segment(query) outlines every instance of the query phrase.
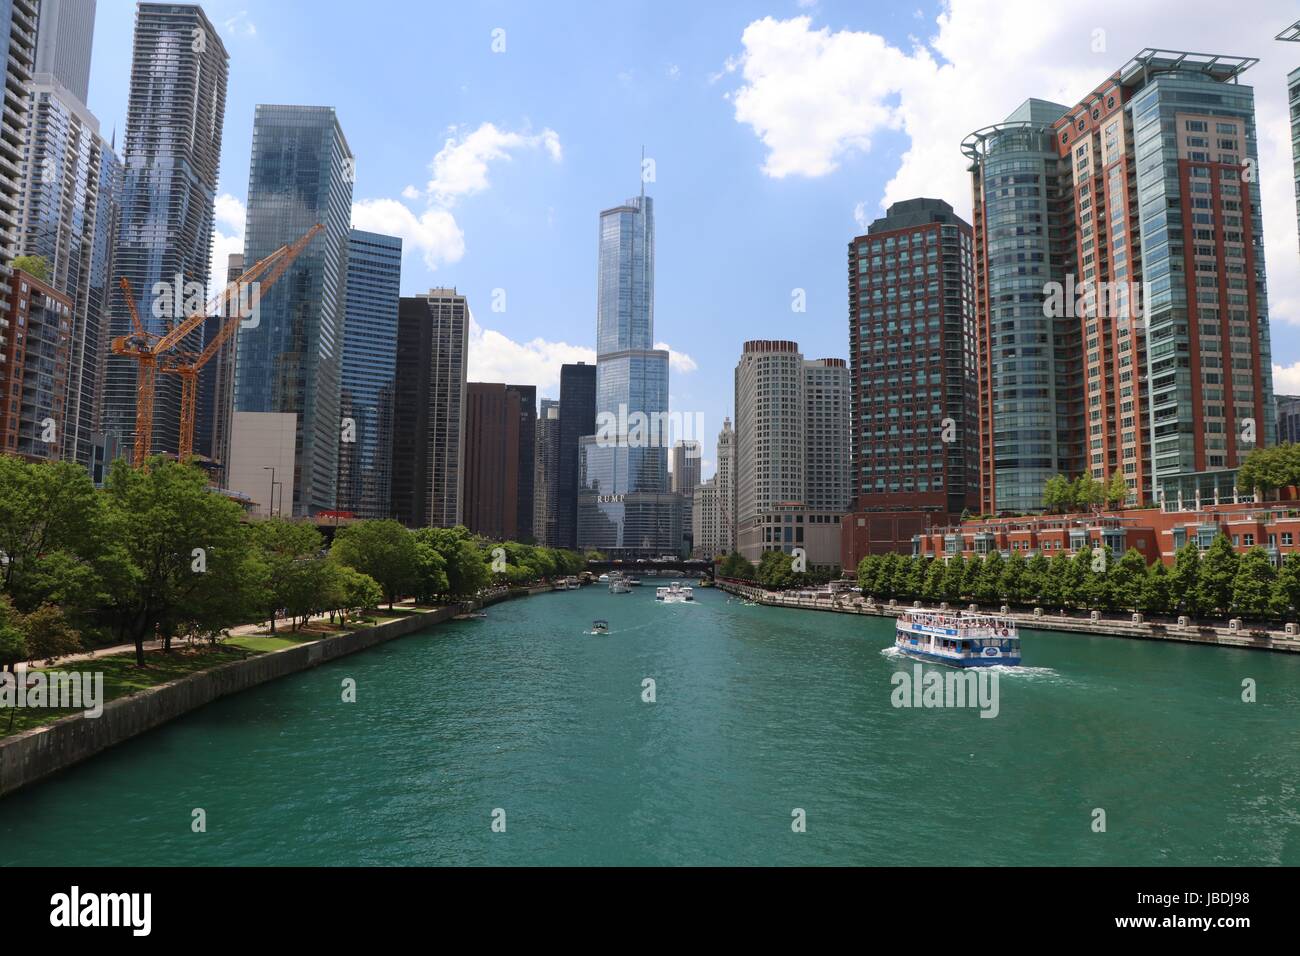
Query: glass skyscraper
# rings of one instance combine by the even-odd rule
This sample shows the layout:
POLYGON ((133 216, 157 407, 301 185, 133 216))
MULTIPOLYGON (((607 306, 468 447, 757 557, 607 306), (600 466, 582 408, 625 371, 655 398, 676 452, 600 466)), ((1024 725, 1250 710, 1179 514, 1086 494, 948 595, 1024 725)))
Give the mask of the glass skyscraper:
MULTIPOLYGON (((207 286, 226 94, 229 58, 218 32, 198 5, 141 2, 137 7, 123 159, 123 181, 113 261, 114 274, 130 280, 137 310, 149 332, 162 334, 179 321, 172 312, 154 316, 155 286, 194 283, 207 286)), ((104 395, 103 431, 115 437, 118 449, 130 449, 135 433, 137 370, 133 359, 108 355, 104 395)), ((178 376, 160 375, 154 409, 153 451, 176 452, 179 444, 180 388, 178 376)), ((130 333, 132 325, 123 295, 114 282, 111 301, 109 339, 130 333)), ((185 349, 197 351, 202 344, 201 331, 185 341, 185 349)))
POLYGON ((294 515, 304 516, 335 508, 341 431, 340 379, 354 161, 333 107, 259 105, 256 109, 250 167, 244 259, 252 264, 306 233, 317 222, 325 226, 273 287, 261 296, 258 324, 241 327, 238 336, 234 406, 236 412, 291 412, 297 415, 296 466, 292 482, 294 515))
POLYGON ((621 554, 675 552, 681 547, 681 512, 679 496, 670 494, 666 451, 673 438, 663 426, 668 408, 668 352, 654 348, 654 201, 643 194, 600 214, 598 270, 596 435, 583 437, 580 448, 580 480, 578 510, 578 545, 621 554))
POLYGON ((339 457, 338 508, 368 519, 390 518, 392 420, 396 363, 402 248, 402 239, 353 229, 349 239, 341 391, 341 416, 352 423, 352 441, 342 441, 339 457))

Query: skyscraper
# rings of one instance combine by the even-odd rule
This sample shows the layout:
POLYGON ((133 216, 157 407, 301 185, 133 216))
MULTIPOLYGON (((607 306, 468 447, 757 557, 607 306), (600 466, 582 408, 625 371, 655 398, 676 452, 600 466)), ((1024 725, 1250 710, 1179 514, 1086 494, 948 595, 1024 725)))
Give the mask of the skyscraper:
POLYGON ((654 201, 644 193, 600 214, 597 315, 597 432, 581 440, 578 516, 578 545, 624 556, 677 552, 681 541, 680 499, 669 492, 667 473, 667 443, 672 440, 664 426, 668 409, 668 352, 654 348, 654 201))
POLYGON ((534 487, 533 533, 538 544, 547 547, 559 547, 559 540, 557 527, 559 495, 560 404, 558 400, 542 399, 540 412, 536 424, 534 487))
POLYGON ((1052 473, 1049 423, 1055 418, 1056 471, 1108 480, 1118 472, 1129 487, 1129 503, 1148 503, 1159 497, 1161 483, 1184 474, 1235 468, 1252 448, 1273 442, 1276 432, 1258 178, 1253 90, 1239 81, 1252 59, 1145 49, 1073 107, 1038 108, 1026 123, 983 130, 966 139, 977 191, 975 237, 982 380, 982 496, 985 512, 1042 508, 1042 481, 1052 473), (1030 327, 1049 325, 1056 336, 1053 375, 1026 376, 1027 362, 1043 363, 1042 332, 1030 327), (1026 253, 1028 243, 1038 243, 1019 276, 1004 267, 1026 253), (1030 210, 1021 194, 1042 199, 1030 210))
POLYGON ((16 454, 30 460, 50 461, 59 459, 62 441, 57 427, 67 419, 65 408, 72 328, 72 304, 70 298, 20 269, 14 269, 6 301, 0 307, 0 314, 5 314, 18 334, 0 336, 0 453, 16 454))
POLYGON ((844 359, 805 360, 794 341, 755 340, 746 342, 735 372, 736 444, 735 479, 735 519, 737 550, 751 561, 759 561, 764 551, 803 549, 809 569, 839 567, 841 559, 841 523, 849 497, 847 451, 849 444, 849 372, 844 359))
MULTIPOLYGON (((1298 67, 1287 76, 1288 98, 1291 126, 1292 149, 1294 169, 1295 199, 1296 203, 1298 231, 1300 231, 1300 67, 1298 67)), ((1276 40, 1300 42, 1300 21, 1297 21, 1277 35, 1276 40)))
POLYGON ((395 385, 402 247, 402 239, 351 229, 349 241, 341 384, 341 415, 351 434, 344 433, 339 455, 338 508, 364 518, 387 519, 391 513, 391 469, 394 389, 395 385))
MULTIPOLYGON (((21 252, 45 259, 48 283, 72 302, 72 325, 63 419, 58 424, 62 457, 89 466, 99 421, 99 401, 108 305, 110 298, 113 237, 121 179, 121 166, 109 143, 100 136, 98 121, 79 98, 50 74, 37 74, 29 96, 30 123, 25 150, 28 171, 19 217, 21 252)), ((42 31, 50 11, 69 13, 69 6, 42 8, 42 31)), ((74 23, 66 25, 62 37, 70 39, 74 23)))
MULTIPOLYGON (((0 49, 7 51, 5 67, 5 88, 11 92, 0 120, 0 301, 8 301, 10 264, 20 250, 20 238, 14 227, 19 217, 23 199, 23 148, 28 122, 28 99, 22 93, 32 81, 37 36, 37 4, 32 0, 0 0, 0 49)), ((7 316, 0 314, 0 350, 10 344, 6 340, 15 333, 7 316)))
POLYGON ((296 413, 298 433, 298 460, 292 486, 293 514, 303 516, 335 508, 339 449, 343 426, 339 407, 348 247, 355 162, 333 107, 260 105, 256 108, 250 169, 244 261, 255 263, 320 223, 325 227, 272 288, 262 295, 258 323, 242 326, 238 334, 235 397, 235 411, 296 413))
POLYGON ((515 540, 528 541, 533 539, 534 484, 537 401, 536 387, 531 385, 505 385, 507 391, 516 395, 518 400, 518 446, 515 540))
POLYGON ((577 505, 580 476, 579 463, 581 438, 594 434, 596 426, 597 366, 580 363, 566 364, 561 367, 556 530, 558 546, 571 549, 577 547, 577 505))
POLYGON ((849 244, 848 276, 854 459, 849 501, 856 510, 844 531, 844 567, 854 567, 866 553, 910 550, 912 536, 932 526, 958 520, 963 511, 978 509, 978 421, 976 412, 971 227, 957 216, 945 200, 919 198, 895 203, 849 244))
POLYGON ((725 418, 717 439, 717 466, 714 480, 717 487, 717 505, 720 515, 718 526, 718 553, 726 554, 736 550, 736 436, 730 418, 725 418))
POLYGON ((518 528, 521 425, 520 392, 500 383, 468 383, 466 393, 466 421, 464 435, 464 502, 462 510, 463 522, 470 531, 493 540, 518 540, 518 528))
POLYGON ((400 298, 399 306, 392 473, 392 509, 394 517, 411 527, 450 527, 462 523, 465 416, 469 313, 466 298, 452 289, 431 289, 427 295, 400 298))
POLYGON ((963 144, 974 182, 973 242, 976 262, 975 275, 981 511, 1026 511, 1040 509, 1045 481, 1057 474, 1075 475, 1082 469, 1082 345, 1077 321, 1067 316, 1046 316, 1044 306, 1048 283, 1065 283, 1060 244, 1059 158, 1053 124, 1067 111, 1065 106, 1031 98, 1001 124, 972 133, 963 144))
POLYGON ((701 459, 701 444, 695 440, 677 440, 673 447, 672 492, 689 496, 700 483, 701 459))
MULTIPOLYGON (((213 477, 224 486, 229 474, 229 446, 233 423, 235 373, 238 339, 237 329, 199 373, 194 442, 194 454, 211 460, 213 477)), ((227 286, 235 283, 244 272, 244 258, 242 253, 228 254, 224 280, 227 286)), ((228 317, 218 312, 204 321, 205 343, 218 334, 228 317)))
MULTIPOLYGON (((183 305, 186 286, 207 286, 228 74, 228 56, 218 32, 198 5, 141 2, 137 5, 132 66, 123 155, 123 182, 113 261, 116 275, 129 279, 139 315, 150 332, 161 334, 181 320, 166 304, 183 305), (159 294, 162 289, 173 290, 168 298, 159 294)), ((103 428, 122 450, 131 447, 135 431, 137 372, 133 359, 108 355, 103 408, 103 428)), ((180 385, 177 376, 159 375, 154 412, 153 450, 176 452, 179 444, 180 385)), ((122 291, 114 284, 112 288, 109 338, 128 334, 132 327, 122 291)), ((197 351, 203 340, 199 332, 185 342, 187 348, 197 351)))
POLYGON ((96 5, 96 0, 41 0, 35 67, 35 73, 52 75, 55 81, 67 89, 83 104, 87 102, 96 5))

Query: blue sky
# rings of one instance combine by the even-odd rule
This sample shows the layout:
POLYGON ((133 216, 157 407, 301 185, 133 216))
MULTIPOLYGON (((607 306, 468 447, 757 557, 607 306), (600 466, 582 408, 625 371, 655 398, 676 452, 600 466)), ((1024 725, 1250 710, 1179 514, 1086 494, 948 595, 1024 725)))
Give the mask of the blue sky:
MULTIPOLYGON (((1145 45, 1265 57, 1248 75, 1260 99, 1262 183, 1274 312, 1274 362, 1300 372, 1300 278, 1286 151, 1284 73, 1300 63, 1300 46, 1271 39, 1300 13, 1287 0, 1263 0, 1258 18, 1207 33, 1204 17, 1218 5, 1196 2, 1141 4, 1103 0, 1084 11, 1034 0, 951 0, 951 5, 873 2, 685 3, 664 2, 432 3, 425 0, 210 0, 203 5, 231 53, 219 201, 220 250, 239 248, 254 106, 260 102, 334 105, 357 160, 357 224, 405 234, 404 294, 452 284, 468 295, 478 326, 471 356, 471 378, 532 382, 552 396, 559 363, 573 360, 594 343, 597 215, 637 192, 640 148, 654 161, 657 222, 656 338, 677 351, 670 390, 675 411, 705 414, 705 473, 712 471, 713 436, 732 406, 732 370, 746 338, 794 338, 809 357, 847 355, 846 244, 888 199, 937 194, 968 214, 969 190, 958 145, 965 132, 1000 120, 1029 94, 1075 101, 1145 45), (792 290, 806 290, 807 313, 791 312, 792 290), (494 289, 505 289, 505 312, 491 311, 494 289), (494 30, 504 30, 504 52, 493 52, 494 30)), ((89 104, 107 134, 124 126, 134 2, 99 0, 89 104)))

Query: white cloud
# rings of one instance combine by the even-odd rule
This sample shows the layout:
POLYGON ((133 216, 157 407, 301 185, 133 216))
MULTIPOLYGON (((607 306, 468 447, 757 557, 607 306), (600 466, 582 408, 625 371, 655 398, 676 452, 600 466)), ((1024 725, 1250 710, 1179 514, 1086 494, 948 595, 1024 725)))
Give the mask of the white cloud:
POLYGON ((659 342, 654 344, 655 349, 669 351, 669 359, 670 369, 681 374, 688 374, 698 369, 698 364, 689 354, 673 350, 666 342, 659 342))
POLYGON ((472 381, 530 385, 537 385, 539 396, 558 397, 559 391, 560 369, 562 365, 580 362, 595 364, 596 352, 589 347, 550 341, 538 337, 526 342, 517 342, 498 331, 483 328, 471 317, 468 359, 468 379, 472 381))
POLYGON ((676 64, 670 64, 666 67, 665 74, 669 79, 677 79, 680 74, 680 67, 676 64))
POLYGON ((241 34, 247 36, 256 36, 257 32, 256 26, 249 18, 248 11, 239 11, 236 15, 225 20, 223 24, 228 34, 241 34))
POLYGON ((1280 395, 1300 395, 1300 361, 1288 366, 1283 366, 1276 364, 1272 365, 1274 393, 1280 395))
POLYGON ((418 211, 406 203, 392 198, 365 199, 354 202, 352 216, 356 228, 402 237, 405 251, 418 251, 429 270, 436 270, 441 264, 460 262, 466 250, 465 236, 451 209, 460 199, 489 189, 489 163, 510 160, 512 152, 543 148, 553 161, 560 162, 564 156, 558 133, 547 128, 537 135, 499 130, 494 124, 485 122, 471 132, 462 135, 454 131, 430 163, 431 178, 423 190, 409 184, 401 190, 401 197, 411 203, 425 202, 424 211, 418 211))
POLYGON ((426 185, 425 194, 431 201, 448 207, 464 197, 483 191, 489 187, 488 175, 489 163, 511 160, 511 152, 543 148, 554 162, 560 162, 564 156, 558 133, 548 128, 535 135, 500 130, 493 123, 485 122, 472 132, 465 134, 452 133, 431 163, 432 177, 426 185))
POLYGON ((355 228, 403 238, 403 252, 414 250, 419 251, 426 266, 435 271, 441 264, 458 262, 465 253, 464 234, 450 211, 432 206, 419 215, 402 203, 393 199, 371 199, 353 203, 352 221, 355 228))
POLYGON ((867 211, 867 202, 858 202, 855 206, 853 212, 853 217, 860 231, 865 233, 873 218, 867 211))
POLYGON ((738 71, 743 83, 729 94, 737 121, 750 126, 767 149, 762 171, 774 178, 831 174, 847 157, 869 152, 878 135, 900 130, 909 141, 879 205, 917 196, 943 197, 968 218, 971 204, 969 175, 958 147, 967 132, 999 122, 1029 96, 1073 104, 1153 41, 1167 48, 1260 57, 1241 79, 1255 88, 1271 316, 1276 322, 1300 323, 1300 280, 1285 76, 1295 66, 1292 45, 1275 43, 1261 24, 1285 25, 1295 20, 1294 0, 1259 0, 1249 16, 1225 17, 1215 0, 1157 0, 1140 4, 1119 0, 1065 6, 1045 16, 1040 0, 948 0, 931 33, 905 50, 868 31, 817 29, 808 14, 780 21, 769 17, 749 23, 741 35, 741 52, 724 65, 722 74, 738 71))
POLYGON ((222 193, 215 199, 213 238, 208 280, 209 298, 219 295, 227 280, 229 255, 243 253, 246 215, 245 203, 229 193, 222 193))

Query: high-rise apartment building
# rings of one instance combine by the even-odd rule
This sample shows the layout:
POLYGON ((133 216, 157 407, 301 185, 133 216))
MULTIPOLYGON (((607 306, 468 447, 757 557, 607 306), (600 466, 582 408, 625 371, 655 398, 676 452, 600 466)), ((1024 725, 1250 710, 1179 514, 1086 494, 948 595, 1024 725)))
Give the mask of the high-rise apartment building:
POLYGON ((596 434, 582 437, 578 510, 578 544, 627 558, 677 552, 681 548, 681 500, 669 491, 667 461, 668 444, 672 439, 664 426, 668 409, 668 352, 654 348, 654 201, 643 192, 622 205, 603 211, 600 216, 598 267, 596 434))
POLYGON ((351 209, 355 162, 334 110, 329 107, 260 105, 256 108, 250 166, 244 261, 257 262, 319 223, 325 228, 261 298, 258 322, 241 328, 237 338, 235 411, 294 413, 299 431, 297 466, 291 486, 294 515, 304 516, 335 508, 339 452, 344 423, 339 408, 351 209))
POLYGON ((701 461, 701 444, 695 440, 677 440, 672 449, 672 492, 689 496, 700 483, 701 461))
POLYGON ((353 229, 349 233, 340 398, 343 426, 338 465, 338 509, 366 519, 382 519, 391 517, 391 481, 393 406, 397 356, 402 239, 353 229))
POLYGON ((1300 396, 1276 395, 1275 399, 1278 436, 1278 443, 1300 443, 1300 396))
POLYGON ((466 421, 463 441, 465 449, 463 523, 472 532, 494 540, 518 540, 518 526, 521 429, 520 392, 502 384, 470 382, 466 390, 466 421))
MULTIPOLYGON (((1293 177, 1294 181, 1298 231, 1300 231, 1300 66, 1287 76, 1288 100, 1290 117, 1293 163, 1293 177)), ((1300 21, 1297 21, 1277 35, 1276 40, 1300 42, 1300 21)))
POLYGON ((427 295, 399 299, 397 360, 395 386, 391 505, 394 517, 408 526, 451 527, 462 523, 465 413, 469 315, 467 300, 453 289, 431 289, 427 295))
POLYGON ((518 401, 518 435, 516 517, 515 521, 516 531, 514 540, 529 542, 535 536, 533 527, 537 408, 537 391, 534 385, 505 385, 507 391, 515 395, 518 401))
MULTIPOLYGON (((160 335, 183 320, 188 288, 207 287, 221 146, 229 59, 219 34, 199 5, 141 2, 137 4, 132 65, 123 153, 123 181, 114 252, 109 339, 132 331, 128 308, 115 279, 128 278, 138 312, 148 331, 160 335)), ((135 435, 137 372, 135 360, 109 354, 107 358, 102 418, 103 429, 119 449, 130 449, 135 435)), ((180 388, 178 376, 159 375, 154 406, 153 451, 176 453, 179 444, 180 388)), ((197 332, 183 344, 193 352, 202 346, 202 332, 197 332)))
POLYGON ((560 430, 560 401, 551 399, 542 399, 540 411, 535 427, 535 450, 533 520, 533 536, 538 544, 547 547, 559 547, 558 529, 560 430))
POLYGON ((855 513, 846 520, 843 567, 854 567, 864 554, 908 550, 913 536, 935 523, 945 524, 978 507, 978 453, 971 227, 944 200, 921 198, 895 203, 850 244, 848 258, 853 454, 850 501, 855 513))
POLYGON ((62 441, 59 425, 66 421, 67 382, 71 355, 72 331, 72 301, 48 284, 15 268, 1 313, 7 317, 14 333, 0 336, 0 453, 14 454, 33 461, 52 461, 61 458, 62 441))
POLYGON ((32 82, 36 48, 38 5, 34 0, 0 0, 0 48, 6 52, 4 71, 4 109, 0 121, 0 350, 13 347, 12 337, 17 333, 12 316, 6 314, 5 305, 9 300, 10 263, 22 248, 18 228, 23 198, 23 150, 28 122, 29 99, 26 91, 32 82))
MULTIPOLYGON (((193 452, 196 457, 209 459, 212 476, 221 486, 228 487, 230 443, 233 423, 235 374, 238 338, 238 329, 199 372, 193 452)), ((228 254, 224 281, 227 287, 235 283, 244 272, 244 258, 242 253, 228 254)), ((212 340, 226 323, 227 316, 219 312, 210 316, 204 323, 204 342, 212 340)))
POLYGON ((50 74, 57 83, 72 93, 82 105, 87 103, 96 6, 96 0, 40 0, 40 6, 35 65, 35 74, 50 74))
POLYGON ((974 175, 977 308, 980 348, 982 511, 1027 511, 1041 508, 1042 483, 1055 471, 1073 475, 1085 470, 1100 481, 1123 475, 1131 504, 1154 502, 1163 483, 1184 474, 1235 468, 1254 447, 1274 442, 1276 432, 1258 179, 1253 90, 1239 79, 1255 60, 1146 49, 1071 108, 1029 103, 1004 124, 970 135, 964 145, 974 175))
MULTIPOLYGON (((48 283, 72 302, 72 326, 63 420, 58 424, 62 457, 89 466, 99 425, 99 409, 112 277, 111 271, 113 240, 122 169, 110 144, 99 135, 99 123, 78 97, 49 73, 38 73, 30 89, 29 104, 30 121, 25 148, 27 175, 18 219, 21 252, 45 259, 48 283)), ((61 39, 78 40, 74 21, 62 24, 61 39)), ((42 8, 42 30, 51 11, 69 15, 70 6, 42 8)), ((43 31, 40 43, 48 42, 43 31)))
POLYGON ((580 448, 582 437, 594 434, 596 425, 597 366, 580 363, 562 365, 560 381, 559 446, 558 451, 556 531, 558 546, 571 549, 578 547, 577 528, 577 506, 580 477, 580 448))
POLYGON ((746 342, 735 372, 736 439, 735 518, 737 549, 749 560, 758 561, 764 551, 803 549, 809 567, 839 567, 841 556, 840 528, 849 497, 847 454, 850 439, 847 413, 850 391, 847 363, 841 359, 805 360, 794 341, 754 340, 746 342), (822 469, 839 454, 845 455, 840 463, 822 469))

